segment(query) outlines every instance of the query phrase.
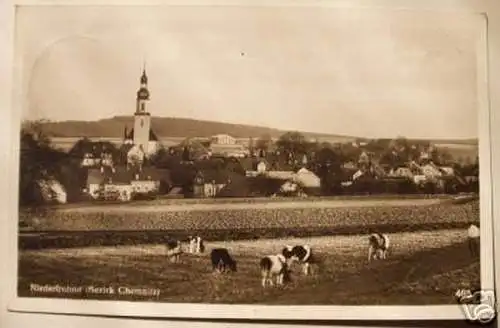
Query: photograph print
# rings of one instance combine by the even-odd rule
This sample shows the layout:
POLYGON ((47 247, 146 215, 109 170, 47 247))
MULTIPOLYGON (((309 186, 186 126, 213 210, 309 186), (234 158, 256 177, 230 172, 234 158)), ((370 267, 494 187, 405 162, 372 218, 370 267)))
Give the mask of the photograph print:
POLYGON ((480 138, 489 136, 480 123, 482 107, 479 62, 485 17, 474 14, 403 10, 344 9, 314 6, 46 6, 19 6, 16 11, 16 46, 20 115, 17 296, 21 299, 37 299, 155 303, 264 305, 396 306, 453 305, 472 300, 481 287, 480 226, 491 219, 482 210, 479 188, 480 138))

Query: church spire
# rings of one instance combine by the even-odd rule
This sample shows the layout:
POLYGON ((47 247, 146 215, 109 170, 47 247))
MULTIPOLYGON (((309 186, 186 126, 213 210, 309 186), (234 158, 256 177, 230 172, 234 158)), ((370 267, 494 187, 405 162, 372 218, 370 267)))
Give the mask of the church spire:
POLYGON ((147 85, 148 81, 148 78, 146 72, 146 65, 144 61, 143 65, 143 69, 140 81, 141 83, 141 85, 147 85))

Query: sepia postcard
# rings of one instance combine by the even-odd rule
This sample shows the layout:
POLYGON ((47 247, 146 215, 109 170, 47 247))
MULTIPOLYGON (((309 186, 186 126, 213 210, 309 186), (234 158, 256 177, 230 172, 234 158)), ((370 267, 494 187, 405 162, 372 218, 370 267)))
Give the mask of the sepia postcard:
POLYGON ((22 5, 16 6, 14 104, 19 144, 13 155, 19 172, 11 178, 20 195, 15 206, 17 263, 16 291, 9 308, 13 311, 153 317, 314 320, 319 319, 454 319, 489 322, 495 317, 494 271, 487 63, 486 15, 480 13, 372 8, 342 8, 317 3, 252 5, 249 1, 213 5, 203 4, 107 5, 22 5))

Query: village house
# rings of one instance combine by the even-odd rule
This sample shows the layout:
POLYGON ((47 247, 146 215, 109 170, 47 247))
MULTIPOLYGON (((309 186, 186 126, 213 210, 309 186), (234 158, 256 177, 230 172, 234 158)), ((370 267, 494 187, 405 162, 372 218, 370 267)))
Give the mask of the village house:
POLYGON ((113 161, 112 154, 110 153, 104 152, 102 153, 101 153, 100 157, 95 157, 93 153, 85 153, 82 160, 81 165, 83 167, 94 167, 102 165, 107 166, 111 166, 113 165, 113 161))
POLYGON ((229 135, 225 134, 219 134, 211 137, 211 143, 221 145, 234 145, 237 143, 235 138, 229 135))
POLYGON ((240 161, 247 177, 253 177, 258 175, 263 174, 267 171, 270 166, 267 160, 263 159, 264 158, 260 159, 248 158, 249 159, 240 161))
POLYGON ((193 197, 198 198, 211 198, 216 197, 223 188, 231 182, 231 178, 227 172, 211 169, 200 169, 196 174, 193 185, 193 197))
POLYGON ((148 167, 139 168, 127 166, 107 167, 104 166, 99 169, 91 169, 88 171, 87 186, 87 192, 92 199, 118 199, 122 201, 129 201, 135 196, 156 194, 160 193, 162 185, 166 183, 167 187, 162 189, 169 189, 168 185, 171 185, 169 171, 165 170, 148 167))
POLYGON ((250 154, 249 148, 238 142, 234 137, 224 134, 217 134, 219 135, 212 136, 210 140, 210 153, 215 156, 242 158, 249 156, 250 154))
POLYGON ((292 170, 282 171, 274 170, 270 169, 270 165, 268 161, 264 159, 260 159, 256 160, 251 160, 247 161, 246 169, 246 177, 250 178, 260 176, 277 181, 282 181, 280 189, 280 192, 287 194, 294 194, 310 192, 315 194, 319 192, 321 185, 321 180, 312 172, 303 167, 296 172, 292 170))

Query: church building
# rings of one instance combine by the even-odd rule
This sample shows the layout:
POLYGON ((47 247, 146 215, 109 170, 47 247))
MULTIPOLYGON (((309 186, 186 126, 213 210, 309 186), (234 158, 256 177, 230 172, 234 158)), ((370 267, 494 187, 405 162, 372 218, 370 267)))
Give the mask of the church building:
POLYGON ((156 134, 152 131, 151 124, 151 114, 148 112, 146 107, 147 103, 150 99, 150 93, 148 89, 148 78, 144 67, 140 82, 140 87, 137 92, 136 101, 136 110, 134 116, 134 127, 129 132, 125 126, 124 139, 124 143, 132 146, 128 153, 129 158, 146 158, 156 153, 158 149, 159 143, 156 134))

